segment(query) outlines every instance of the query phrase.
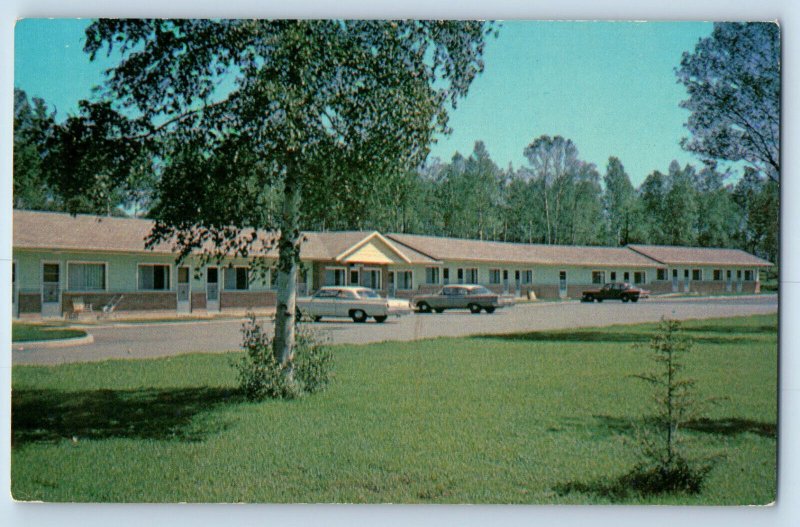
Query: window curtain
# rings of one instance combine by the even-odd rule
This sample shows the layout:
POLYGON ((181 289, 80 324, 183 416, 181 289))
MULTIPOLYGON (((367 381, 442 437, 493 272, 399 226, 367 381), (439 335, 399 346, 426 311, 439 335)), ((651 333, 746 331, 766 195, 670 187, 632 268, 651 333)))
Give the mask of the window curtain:
POLYGON ((75 291, 100 291, 105 289, 105 264, 69 264, 68 289, 75 291))

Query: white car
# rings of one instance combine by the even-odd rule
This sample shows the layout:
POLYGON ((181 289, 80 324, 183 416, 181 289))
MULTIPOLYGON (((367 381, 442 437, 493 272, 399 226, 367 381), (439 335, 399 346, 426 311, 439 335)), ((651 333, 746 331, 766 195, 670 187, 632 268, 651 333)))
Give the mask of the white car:
POLYGON ((318 322, 323 317, 335 317, 352 318, 354 322, 362 323, 372 316, 378 324, 385 322, 389 316, 399 316, 408 314, 412 312, 411 305, 408 300, 383 298, 376 291, 364 287, 327 286, 320 288, 312 297, 297 298, 297 310, 300 315, 309 317, 318 322))

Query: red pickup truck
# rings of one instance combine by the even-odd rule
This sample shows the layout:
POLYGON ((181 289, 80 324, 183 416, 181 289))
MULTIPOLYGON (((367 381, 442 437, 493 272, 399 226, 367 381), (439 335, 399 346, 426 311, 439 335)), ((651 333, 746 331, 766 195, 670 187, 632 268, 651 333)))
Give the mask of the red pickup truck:
POLYGON ((604 300, 620 300, 623 302, 637 302, 640 298, 644 298, 648 297, 650 292, 633 286, 627 283, 607 283, 602 288, 586 290, 582 292, 582 302, 601 302, 604 300))

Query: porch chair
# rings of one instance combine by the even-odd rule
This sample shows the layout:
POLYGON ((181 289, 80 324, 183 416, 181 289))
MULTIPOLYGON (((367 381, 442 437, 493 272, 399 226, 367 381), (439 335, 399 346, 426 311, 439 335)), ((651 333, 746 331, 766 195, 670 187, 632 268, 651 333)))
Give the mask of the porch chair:
POLYGON ((86 313, 93 313, 93 307, 91 303, 85 303, 83 297, 76 297, 72 299, 72 311, 70 314, 70 318, 74 319, 78 318, 81 314, 86 313))

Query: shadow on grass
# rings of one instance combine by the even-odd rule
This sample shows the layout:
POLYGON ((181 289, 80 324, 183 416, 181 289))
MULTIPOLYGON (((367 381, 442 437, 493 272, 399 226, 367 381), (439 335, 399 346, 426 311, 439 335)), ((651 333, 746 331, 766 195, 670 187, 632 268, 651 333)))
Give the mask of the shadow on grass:
MULTIPOLYGON (((553 332, 548 331, 494 335, 478 335, 472 338, 508 341, 513 342, 552 342, 597 343, 620 343, 645 344, 650 342, 651 334, 647 333, 627 332, 623 330, 613 332, 607 331, 577 330, 570 332, 559 331, 553 332)), ((754 338, 736 336, 726 337, 709 337, 691 334, 692 339, 697 343, 710 344, 740 344, 762 342, 754 338)), ((726 333, 730 334, 734 331, 730 327, 726 333)), ((692 333, 697 332, 692 329, 692 333)))
MULTIPOLYGON (((769 423, 737 418, 709 419, 704 418, 687 422, 681 425, 683 429, 697 432, 727 436, 733 436, 745 433, 752 433, 767 438, 777 439, 777 427, 775 423, 769 423)), ((632 435, 637 425, 641 428, 654 424, 644 419, 634 422, 630 419, 626 419, 608 416, 594 416, 597 423, 596 428, 597 432, 612 435, 632 435)))
POLYGON ((211 434, 221 432, 227 425, 206 419, 201 423, 195 422, 195 418, 209 412, 218 406, 241 402, 245 400, 238 390, 232 389, 197 387, 193 388, 162 390, 149 389, 137 390, 103 390, 76 392, 66 392, 55 390, 14 390, 12 394, 12 446, 18 447, 31 442, 54 442, 63 439, 97 439, 122 438, 199 441, 211 434))
POLYGON ((594 495, 609 499, 616 502, 637 496, 647 497, 662 494, 698 494, 702 489, 704 481, 714 464, 713 462, 697 463, 693 466, 683 460, 669 467, 635 467, 625 474, 616 478, 603 478, 589 482, 571 482, 557 485, 552 489, 562 497, 574 493, 594 495))
POLYGON ((687 333, 709 333, 732 334, 761 334, 767 336, 772 336, 776 335, 778 330, 777 325, 743 326, 733 326, 729 324, 727 325, 713 325, 685 326, 681 329, 687 333))

